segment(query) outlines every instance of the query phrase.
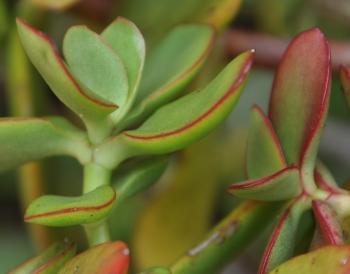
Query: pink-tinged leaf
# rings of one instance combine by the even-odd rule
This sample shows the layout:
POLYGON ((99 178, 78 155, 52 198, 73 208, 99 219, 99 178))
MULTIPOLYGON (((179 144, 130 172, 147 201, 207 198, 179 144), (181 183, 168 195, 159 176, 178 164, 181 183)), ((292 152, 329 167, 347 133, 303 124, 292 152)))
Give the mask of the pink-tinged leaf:
POLYGON ((269 175, 287 167, 287 165, 278 139, 269 119, 258 106, 254 106, 251 111, 251 125, 248 138, 247 149, 247 157, 246 162, 248 178, 251 179, 269 175))
POLYGON ((269 116, 275 129, 283 148, 288 164, 309 163, 314 163, 321 130, 327 113, 329 100, 331 76, 330 69, 330 52, 328 44, 322 32, 318 29, 311 29, 300 34, 292 41, 286 51, 278 68, 274 82, 270 102, 269 116))
POLYGON ((340 71, 340 77, 344 91, 345 96, 347 100, 347 102, 350 108, 350 68, 349 68, 345 66, 341 66, 340 71))
POLYGON ((302 214, 307 206, 306 200, 295 200, 285 209, 280 218, 271 236, 268 244, 264 252, 259 269, 258 274, 264 274, 268 273, 277 266, 287 260, 293 255, 296 238, 296 233, 299 223, 300 218, 302 214))
POLYGON ((21 19, 17 19, 18 32, 22 43, 27 54, 33 64, 37 69, 52 90, 61 101, 80 116, 84 121, 89 120, 97 121, 100 117, 104 117, 116 109, 115 105, 102 101, 88 94, 78 83, 69 72, 56 47, 50 38, 45 34, 37 30, 21 19))
POLYGON ((329 193, 330 195, 335 194, 346 194, 347 192, 339 187, 338 186, 329 170, 320 162, 318 162, 314 171, 314 176, 317 187, 329 193))
POLYGON ((320 230, 324 239, 327 244, 338 245, 343 244, 344 240, 343 239, 343 234, 342 229, 335 212, 332 208, 325 203, 320 201, 313 201, 312 205, 313 209, 314 215, 319 225, 320 230))
POLYGON ((337 274, 346 274, 350 273, 350 245, 344 245, 342 246, 329 246, 318 249, 314 251, 294 258, 284 263, 273 270, 270 274, 337 274))
POLYGON ((294 167, 290 167, 281 170, 269 176, 264 177, 257 179, 249 180, 244 182, 232 184, 228 189, 229 192, 241 198, 251 199, 255 200, 266 201, 277 201, 289 199, 296 197, 300 194, 302 190, 300 186, 299 177, 299 172, 298 168, 294 167))
POLYGON ((102 244, 91 248, 84 252, 76 256, 67 263, 64 266, 60 271, 59 274, 77 273, 82 274, 127 274, 129 262, 129 250, 125 243, 119 241, 102 244), (78 272, 76 272, 78 268, 78 272))
POLYGON ((70 259, 75 255, 76 249, 76 245, 68 241, 65 241, 61 243, 55 243, 41 254, 35 257, 28 260, 17 267, 13 270, 8 273, 11 274, 24 274, 28 273, 35 274, 40 274, 57 273, 62 266, 70 259))

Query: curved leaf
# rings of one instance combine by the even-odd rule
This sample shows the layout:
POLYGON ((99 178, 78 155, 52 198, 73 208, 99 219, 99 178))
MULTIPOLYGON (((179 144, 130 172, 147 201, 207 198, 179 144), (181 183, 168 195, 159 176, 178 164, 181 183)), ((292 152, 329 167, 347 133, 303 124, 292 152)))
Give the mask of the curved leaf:
POLYGON ((14 269, 8 273, 11 274, 26 274, 30 273, 41 274, 57 273, 62 266, 70 259, 75 255, 76 249, 76 245, 68 241, 63 241, 65 242, 56 243, 51 246, 38 256, 28 260, 14 269))
POLYGON ((317 250, 294 258, 284 263, 273 270, 270 274, 296 274, 294 273, 303 274, 310 274, 331 273, 344 274, 349 273, 350 269, 350 245, 345 245, 343 246, 328 246, 317 250))
POLYGON ((344 91, 345 96, 348 104, 350 108, 350 70, 349 68, 345 66, 341 66, 340 71, 340 77, 344 91))
POLYGON ((138 274, 171 274, 171 272, 168 268, 160 267, 153 267, 155 268, 151 268, 143 271, 138 274))
POLYGON ((263 274, 267 273, 277 266, 282 263, 293 255, 296 238, 296 233, 299 223, 300 218, 302 214, 305 209, 305 200, 295 200, 285 209, 280 218, 271 236, 268 244, 265 250, 260 264, 258 273, 263 274))
POLYGON ((248 178, 258 178, 269 175, 287 167, 286 161, 284 157, 282 149, 278 139, 269 119, 258 106, 254 106, 251 111, 251 126, 249 133, 247 144, 247 151, 246 162, 248 178))
POLYGON ((323 126, 328 107, 331 76, 330 71, 330 52, 328 44, 322 32, 318 29, 311 29, 300 34, 291 42, 284 55, 277 71, 273 86, 270 103, 269 115, 283 148, 288 164, 295 164, 307 162, 313 164, 316 156, 316 149, 318 145, 320 132, 323 126))
POLYGON ((320 201, 313 201, 312 204, 314 215, 317 221, 324 240, 325 240, 326 244, 339 245, 343 244, 344 242, 342 229, 337 217, 335 211, 331 208, 325 203, 320 201))
POLYGON ((160 106, 172 100, 177 97, 184 87, 193 77, 206 59, 214 43, 214 30, 208 25, 195 24, 179 26, 172 30, 147 57, 138 93, 135 101, 136 107, 126 116, 125 126, 140 122, 160 106))
POLYGON ((300 194, 302 190, 300 186, 299 175, 299 169, 295 167, 289 167, 275 173, 269 176, 257 179, 249 180, 244 182, 232 184, 228 189, 229 192, 241 198, 251 199, 255 200, 266 201, 277 201, 289 199, 296 197, 300 194))
POLYGON ((162 174, 165 170, 168 164, 168 158, 161 158, 159 159, 152 159, 144 161, 139 163, 125 174, 117 179, 113 184, 117 193, 118 193, 118 198, 117 202, 118 204, 140 192, 145 190, 158 180, 162 174))
POLYGON ((0 118, 0 170, 5 170, 30 161, 37 160, 50 156, 61 155, 69 155, 77 158, 80 162, 84 163, 90 159, 91 153, 86 135, 82 132, 78 130, 64 119, 60 118, 49 117, 41 119, 37 118, 0 118))
POLYGON ((79 197, 67 197, 52 195, 45 195, 33 201, 26 210, 24 220, 27 222, 50 226, 66 226, 91 223, 103 219, 110 211, 116 199, 115 191, 109 186, 102 186, 79 197))
POLYGON ((73 26, 66 32, 63 43, 63 52, 69 67, 72 73, 79 82, 96 96, 106 101, 114 104, 121 107, 126 101, 128 94, 128 79, 124 65, 116 52, 102 40, 100 36, 95 33, 84 26, 73 26))
POLYGON ((75 273, 77 268, 80 274, 92 274, 90 273, 99 274, 127 274, 129 262, 129 250, 124 242, 116 241, 95 246, 80 254, 75 257, 65 264, 63 268, 58 272, 61 274, 75 273))
POLYGON ((145 56, 145 42, 142 35, 137 27, 130 21, 119 16, 115 21, 110 24, 101 34, 102 38, 108 43, 121 59, 125 67, 127 73, 129 90, 128 95, 128 105, 121 115, 125 114, 131 106, 136 95, 136 93, 141 77, 143 69, 145 56))
POLYGON ((111 139, 99 146, 95 158, 100 165, 107 167, 114 167, 126 158, 134 155, 153 154, 163 154, 175 151, 181 149, 203 137, 212 130, 225 119, 230 112, 237 101, 242 91, 251 66, 254 52, 245 52, 230 62, 218 76, 205 88, 198 92, 193 92, 161 108, 155 113, 138 129, 131 131, 127 131, 111 139))
POLYGON ((339 187, 338 186, 329 170, 320 162, 318 162, 314 171, 314 176, 316 185, 321 189, 331 194, 347 194, 347 191, 344 190, 339 187))
POLYGON ((17 19, 17 25, 20 38, 26 52, 29 58, 54 93, 65 105, 71 109, 86 123, 88 130, 94 132, 95 127, 103 128, 108 121, 104 121, 107 115, 115 110, 116 106, 98 99, 89 94, 81 87, 68 70, 67 67, 61 58, 56 47, 49 37, 34 28, 20 19, 17 19))

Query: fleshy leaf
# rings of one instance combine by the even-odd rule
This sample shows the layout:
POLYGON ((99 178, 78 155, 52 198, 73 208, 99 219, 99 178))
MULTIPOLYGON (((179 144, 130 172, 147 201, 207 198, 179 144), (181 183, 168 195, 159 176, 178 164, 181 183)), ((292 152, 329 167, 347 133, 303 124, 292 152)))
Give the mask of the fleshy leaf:
POLYGON ((168 268, 160 267, 153 267, 155 268, 151 268, 143 271, 138 274, 171 274, 171 272, 168 268))
POLYGON ((70 28, 66 34, 63 43, 63 51, 69 67, 72 73, 80 83, 97 97, 114 104, 121 107, 127 99, 128 93, 128 79, 126 70, 117 52, 116 52, 95 33, 84 26, 76 26, 70 28))
POLYGON ((213 45, 214 39, 214 30, 208 25, 195 24, 189 25, 178 26, 167 35, 159 44, 156 48, 147 55, 145 66, 135 103, 136 105, 128 115, 125 122, 127 126, 141 121, 149 115, 154 110, 177 97, 184 87, 193 77, 205 61, 213 45))
POLYGON ((280 141, 288 164, 309 163, 314 163, 320 134, 328 109, 331 74, 330 73, 330 51, 326 40, 322 32, 318 29, 311 29, 300 34, 291 42, 285 53, 279 66, 275 78, 270 103, 269 115, 280 141))
POLYGON ((206 87, 202 91, 193 92, 161 108, 155 113, 138 129, 124 132, 99 146, 95 158, 100 165, 110 168, 114 167, 126 158, 137 155, 150 154, 163 154, 175 151, 181 149, 194 142, 206 135, 224 120, 230 112, 237 101, 242 91, 248 75, 252 63, 254 52, 245 52, 230 62, 218 76, 206 87))
POLYGON ((60 271, 59 274, 75 273, 77 268, 79 270, 78 274, 92 274, 90 273, 99 274, 127 274, 129 262, 129 250, 127 246, 123 242, 117 241, 95 246, 80 254, 76 256, 67 263, 64 266, 60 271))
POLYGON ((64 10, 69 8, 76 4, 82 0, 59 0, 61 1, 53 0, 30 0, 31 2, 39 7, 52 10, 64 10))
POLYGON ((118 178, 114 183, 115 188, 118 195, 118 203, 121 203, 125 200, 146 189, 156 182, 165 170, 167 166, 168 162, 168 158, 161 158, 159 159, 152 159, 143 161, 135 166, 130 168, 127 173, 118 178))
POLYGON ((267 273, 288 259, 293 255, 295 240, 296 242, 296 233, 299 223, 300 218, 304 210, 304 201, 300 200, 297 200, 292 202, 282 214, 271 236, 268 244, 265 250, 260 264, 258 273, 263 274, 267 273))
POLYGON ((327 244, 340 245, 344 243, 342 229, 339 221, 334 210, 325 203, 320 201, 313 201, 312 205, 314 214, 317 221, 319 225, 320 230, 324 239, 327 244))
POLYGON ((98 120, 102 117, 104 117, 116 109, 116 106, 102 101, 86 93, 69 72, 65 64, 61 58, 56 47, 49 37, 34 28, 20 19, 17 19, 18 32, 25 50, 31 61, 40 73, 52 90, 61 101, 81 117, 85 122, 89 122, 98 120))
POLYGON ((37 274, 52 273, 57 273, 62 266, 70 259, 75 255, 76 249, 76 245, 68 241, 63 241, 65 242, 56 243, 51 246, 47 249, 41 254, 36 257, 30 259, 25 262, 17 267, 13 270, 8 273, 10 274, 22 274, 33 273, 37 274))
POLYGON ((251 113, 251 124, 247 144, 247 155, 246 162, 248 178, 251 179, 269 175, 287 167, 281 146, 269 119, 258 106, 253 106, 251 113))
POLYGON ((145 57, 145 42, 142 35, 137 27, 130 21, 119 16, 115 21, 110 24, 101 34, 102 38, 108 43, 121 59, 125 67, 127 73, 129 90, 128 95, 128 105, 122 115, 126 113, 132 105, 141 77, 143 69, 145 57))
POLYGON ((350 245, 345 245, 343 246, 329 246, 315 250, 315 251, 296 257, 284 263, 273 270, 270 274, 311 274, 330 273, 345 274, 349 273, 350 269, 350 245))
POLYGON ((251 199, 255 200, 266 201, 277 201, 289 199, 293 198, 299 195, 302 191, 300 187, 299 176, 299 169, 295 167, 289 167, 291 168, 286 168, 271 175, 257 179, 254 179, 239 183, 235 183, 231 185, 228 189, 229 192, 241 198, 251 199))
POLYGON ((345 96, 348 104, 350 108, 350 70, 349 68, 345 66, 341 66, 340 71, 340 77, 344 91, 345 96))
POLYGON ((315 182, 319 188, 328 192, 331 194, 346 194, 347 192, 339 187, 338 186, 335 180, 330 172, 325 165, 324 166, 321 162, 317 162, 317 164, 314 173, 315 182))
POLYGON ((116 199, 116 194, 112 187, 108 186, 102 186, 79 197, 67 197, 52 195, 45 195, 35 200, 31 203, 26 211, 24 220, 27 222, 50 226, 66 226, 91 223, 98 221, 105 217, 111 209, 116 199))
POLYGON ((61 155, 69 155, 77 158, 83 163, 89 160, 91 156, 89 145, 85 134, 77 129, 64 119, 51 117, 42 119, 36 118, 0 118, 0 170, 5 170, 30 161, 37 160, 50 156, 61 155))

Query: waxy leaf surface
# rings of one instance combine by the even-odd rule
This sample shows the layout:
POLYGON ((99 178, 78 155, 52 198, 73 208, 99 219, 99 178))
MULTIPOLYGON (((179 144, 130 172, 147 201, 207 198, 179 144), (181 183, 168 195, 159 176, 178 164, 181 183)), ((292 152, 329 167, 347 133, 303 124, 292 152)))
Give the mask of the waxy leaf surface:
POLYGON ((63 43, 63 51, 70 70, 75 77, 84 88, 86 88, 96 96, 107 102, 120 106, 124 104, 128 95, 128 80, 126 71, 124 65, 117 53, 106 43, 101 38, 101 37, 84 26, 76 26, 69 29, 66 34, 63 43))
POLYGON ((28 260, 14 269, 8 273, 11 274, 27 274, 31 273, 40 274, 44 274, 57 273, 62 266, 70 259, 75 255, 76 249, 76 245, 70 242, 65 241, 60 243, 56 243, 51 246, 39 255, 35 257, 28 260))
POLYGON ((316 169, 315 167, 314 174, 315 182, 318 188, 319 188, 330 193, 331 194, 347 194, 347 191, 344 190, 339 187, 338 186, 335 180, 330 172, 325 165, 324 166, 321 162, 317 162, 316 169))
POLYGON ((330 83, 330 51, 326 40, 320 29, 311 29, 300 34, 291 42, 285 53, 279 66, 275 78, 270 103, 269 116, 275 129, 281 143, 288 164, 297 164, 306 161, 311 164, 315 161, 317 146, 319 141, 319 137, 328 108, 330 83))
POLYGON ((248 75, 252 62, 253 56, 253 52, 245 52, 229 63, 210 84, 201 91, 193 92, 161 108, 156 112, 139 128, 135 130, 122 133, 121 137, 128 146, 134 148, 137 154, 149 153, 154 154, 166 153, 181 149, 206 135, 224 120, 228 116, 239 97, 242 91, 248 75))
POLYGON ((125 174, 118 178, 114 183, 115 188, 118 195, 117 203, 122 203, 124 200, 129 198, 140 192, 145 190, 158 180, 167 167, 168 162, 168 158, 162 158, 158 159, 153 159, 147 160, 137 164, 135 167, 131 167, 129 171, 125 174))
POLYGON ((331 207, 325 203, 321 201, 313 201, 312 205, 313 209, 314 215, 319 225, 320 231, 326 244, 336 245, 340 245, 344 243, 343 234, 342 228, 335 211, 331 207))
POLYGON ((116 107, 112 104, 104 102, 86 93, 70 73, 60 56, 56 47, 48 36, 41 32, 35 29, 31 26, 18 18, 17 22, 18 30, 21 41, 28 56, 33 64, 39 72, 51 89, 61 101, 81 117, 85 122, 98 120, 102 117, 104 117, 116 109, 116 107))
POLYGON ((109 45, 115 51, 122 61, 125 67, 127 73, 129 90, 128 95, 128 100, 131 104, 135 96, 141 76, 143 69, 144 62, 145 58, 145 42, 142 35, 136 26, 130 21, 122 17, 118 17, 115 21, 110 24, 101 34, 102 37, 109 45))
POLYGON ((229 192, 241 198, 264 201, 277 201, 289 199, 293 198, 297 196, 301 193, 299 178, 299 172, 298 168, 293 167, 289 168, 286 168, 271 175, 257 179, 254 179, 243 182, 237 183, 232 184, 228 189, 229 192))
POLYGON ((343 246, 329 246, 315 250, 315 251, 296 257, 284 263, 273 270, 270 274, 316 274, 326 273, 333 274, 345 274, 349 273, 350 269, 350 245, 345 245, 343 246))
POLYGON ((269 119, 258 106, 253 106, 251 113, 251 124, 247 144, 247 156, 246 160, 247 174, 249 179, 253 179, 258 178, 272 174, 282 169, 287 167, 281 146, 269 119))
POLYGON ((147 55, 145 66, 136 100, 136 107, 129 113, 126 123, 128 125, 139 122, 146 117, 163 104, 168 102, 177 97, 184 87, 193 77, 206 59, 213 45, 214 37, 214 30, 207 25, 194 24, 188 25, 178 26, 167 35, 154 50, 147 55))
POLYGON ((263 255, 262 260, 260 264, 258 273, 261 274, 269 273, 274 268, 290 258, 293 255, 296 238, 296 233, 298 226, 300 218, 303 212, 303 206, 302 201, 296 201, 292 202, 282 213, 278 222, 274 229, 263 255))
POLYGON ((91 154, 88 145, 86 135, 82 132, 78 130, 63 118, 47 118, 43 119, 35 118, 0 118, 0 170, 5 170, 27 162, 41 159, 49 156, 62 155, 68 155, 78 158, 82 163, 89 160, 91 154))
POLYGON ((96 222, 104 218, 110 211, 116 199, 116 195, 113 189, 109 186, 102 186, 79 197, 67 197, 52 195, 45 195, 35 200, 31 203, 26 211, 24 220, 27 222, 51 226, 66 226, 91 223, 96 222))
POLYGON ((78 274, 127 274, 129 262, 129 248, 122 242, 118 241, 103 244, 95 246, 80 254, 76 256, 67 263, 65 265, 59 272, 59 274, 68 274, 75 273, 77 268, 79 270, 78 274))

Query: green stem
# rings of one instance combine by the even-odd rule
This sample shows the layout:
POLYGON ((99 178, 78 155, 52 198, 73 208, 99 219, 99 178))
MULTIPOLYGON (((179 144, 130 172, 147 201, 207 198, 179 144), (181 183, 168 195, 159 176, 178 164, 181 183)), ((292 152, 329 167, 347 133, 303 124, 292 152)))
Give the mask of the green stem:
POLYGON ((281 207, 281 203, 265 203, 250 201, 246 201, 236 208, 210 232, 205 240, 189 251, 174 264, 170 268, 172 274, 188 274, 215 273, 236 256, 240 254, 242 250, 253 240, 261 234, 263 230, 274 218, 281 207))
MULTIPOLYGON (((91 191, 103 185, 109 185, 111 176, 111 171, 105 168, 94 163, 90 163, 84 166, 84 175, 83 192, 86 193, 91 191)), ((85 225, 83 226, 85 230, 88 241, 90 246, 96 245, 110 240, 110 236, 108 224, 107 224, 106 220, 99 221, 101 222, 85 225)))

